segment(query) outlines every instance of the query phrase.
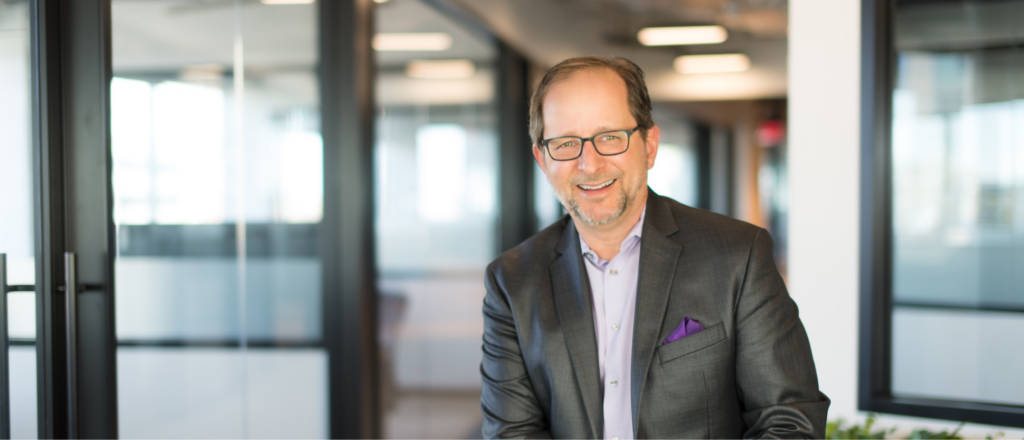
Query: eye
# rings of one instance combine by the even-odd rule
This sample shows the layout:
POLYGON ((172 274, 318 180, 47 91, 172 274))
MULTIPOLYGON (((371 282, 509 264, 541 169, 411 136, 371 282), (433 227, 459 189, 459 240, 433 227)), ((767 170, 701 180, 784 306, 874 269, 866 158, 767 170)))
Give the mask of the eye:
POLYGON ((575 140, 564 140, 566 141, 561 141, 557 143, 555 147, 560 149, 561 148, 568 148, 573 147, 577 144, 575 140))

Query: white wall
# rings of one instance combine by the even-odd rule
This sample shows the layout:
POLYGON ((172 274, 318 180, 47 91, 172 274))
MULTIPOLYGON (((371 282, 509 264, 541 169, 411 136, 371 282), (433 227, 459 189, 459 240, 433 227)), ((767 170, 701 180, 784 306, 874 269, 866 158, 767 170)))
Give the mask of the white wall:
MULTIPOLYGON (((860 0, 791 0, 789 4, 789 117, 790 229, 788 281, 791 293, 801 309, 801 317, 808 331, 816 363, 821 390, 832 399, 828 418, 862 419, 866 414, 857 411, 858 269, 859 202, 860 0)), ((881 427, 898 426, 902 432, 918 427, 934 429, 954 428, 957 423, 883 415, 878 422, 881 427)), ((1024 437, 1024 431, 970 424, 962 433, 976 436, 1003 430, 1010 439, 1024 437)))

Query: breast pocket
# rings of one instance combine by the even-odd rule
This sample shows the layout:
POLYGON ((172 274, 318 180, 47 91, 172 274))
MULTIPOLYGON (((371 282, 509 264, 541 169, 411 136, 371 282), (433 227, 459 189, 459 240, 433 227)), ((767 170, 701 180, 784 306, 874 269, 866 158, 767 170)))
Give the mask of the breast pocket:
POLYGON ((662 364, 673 360, 716 344, 725 339, 726 335, 723 322, 720 322, 697 333, 658 347, 656 351, 658 358, 662 364))

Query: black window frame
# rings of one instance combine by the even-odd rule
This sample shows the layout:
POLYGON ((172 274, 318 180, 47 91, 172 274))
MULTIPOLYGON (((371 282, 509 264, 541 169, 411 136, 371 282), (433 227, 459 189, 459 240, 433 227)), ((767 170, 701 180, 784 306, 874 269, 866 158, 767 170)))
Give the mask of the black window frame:
MULTIPOLYGON (((866 0, 862 2, 861 29, 861 127, 860 264, 858 409, 864 411, 1024 428, 1024 406, 937 399, 897 397, 893 395, 891 371, 892 363, 891 349, 893 300, 892 289, 892 265, 893 261, 891 136, 892 96, 894 89, 896 69, 896 53, 894 45, 894 20, 897 3, 922 3, 927 0, 866 0)), ((936 3, 949 0, 930 0, 936 3)))

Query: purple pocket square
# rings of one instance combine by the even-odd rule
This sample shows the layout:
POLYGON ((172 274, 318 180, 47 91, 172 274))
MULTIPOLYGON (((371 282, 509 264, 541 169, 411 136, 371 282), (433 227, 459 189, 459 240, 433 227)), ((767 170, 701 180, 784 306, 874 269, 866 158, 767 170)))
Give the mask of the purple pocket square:
POLYGON ((684 317, 683 321, 672 331, 668 337, 663 340, 663 344, 667 344, 704 330, 704 329, 698 321, 690 319, 689 317, 684 317))

